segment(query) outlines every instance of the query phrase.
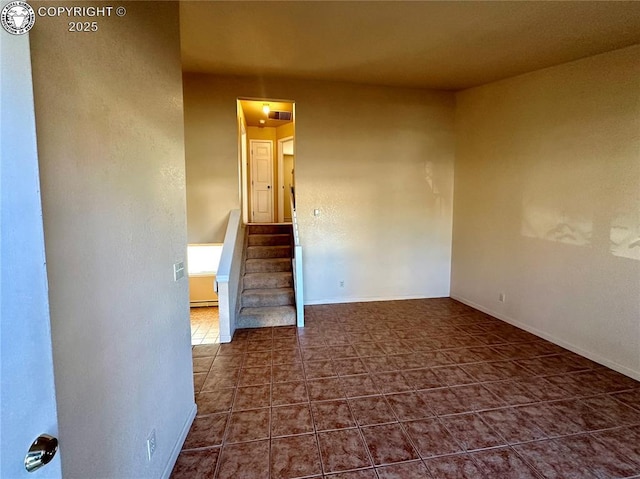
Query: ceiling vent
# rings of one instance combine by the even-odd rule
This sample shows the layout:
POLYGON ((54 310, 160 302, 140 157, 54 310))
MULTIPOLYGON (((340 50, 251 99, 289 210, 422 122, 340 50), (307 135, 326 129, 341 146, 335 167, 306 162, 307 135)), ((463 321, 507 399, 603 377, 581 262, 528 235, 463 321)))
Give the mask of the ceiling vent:
POLYGON ((292 117, 292 112, 286 111, 273 111, 273 110, 269 112, 268 117, 270 119, 276 120, 291 121, 292 117))

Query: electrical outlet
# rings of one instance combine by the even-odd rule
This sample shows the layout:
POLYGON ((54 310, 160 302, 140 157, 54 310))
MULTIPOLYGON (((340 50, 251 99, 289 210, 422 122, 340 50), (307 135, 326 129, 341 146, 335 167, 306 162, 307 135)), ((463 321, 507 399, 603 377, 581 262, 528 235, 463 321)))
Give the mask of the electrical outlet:
POLYGON ((342 281, 339 281, 339 285, 342 289, 344 286, 344 280, 340 280, 342 281))
POLYGON ((151 461, 151 459, 156 449, 156 433, 155 429, 153 429, 147 438, 146 444, 147 446, 147 457, 148 461, 151 461))
POLYGON ((499 293, 499 297, 498 298, 499 302, 505 303, 506 301, 506 297, 505 293, 501 293, 503 292, 499 293))

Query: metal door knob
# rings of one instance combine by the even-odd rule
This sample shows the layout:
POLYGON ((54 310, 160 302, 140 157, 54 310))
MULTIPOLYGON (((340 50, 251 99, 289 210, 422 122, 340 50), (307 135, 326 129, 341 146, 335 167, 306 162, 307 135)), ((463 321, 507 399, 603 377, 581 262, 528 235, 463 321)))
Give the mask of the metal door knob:
POLYGON ((272 187, 269 185, 266 187, 269 189, 272 187))
POLYGON ((46 434, 42 434, 33 442, 25 458, 25 469, 29 472, 33 472, 37 470, 50 462, 56 454, 58 447, 58 442, 57 438, 46 434))

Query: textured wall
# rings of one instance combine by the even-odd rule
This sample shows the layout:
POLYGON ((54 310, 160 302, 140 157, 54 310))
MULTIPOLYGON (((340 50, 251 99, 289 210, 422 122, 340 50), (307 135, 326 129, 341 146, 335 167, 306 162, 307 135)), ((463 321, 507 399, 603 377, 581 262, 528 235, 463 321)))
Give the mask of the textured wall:
POLYGON ((457 96, 457 133, 452 277, 452 295, 640 379, 640 47, 631 47, 461 92, 457 96), (506 293, 506 303, 498 302, 499 292, 506 293))
MULTIPOLYGON (((255 79, 184 74, 188 197, 197 194, 201 205, 207 205, 201 214, 189 216, 189 233, 213 231, 226 222, 231 201, 238 196, 238 165, 235 102, 238 96, 289 99, 296 101, 296 188, 301 236, 305 261, 305 303, 314 303, 397 298, 449 296, 453 174, 453 95, 445 92, 365 86, 337 83, 255 79), (313 209, 320 209, 320 217, 312 216, 313 209), (198 178, 193 179, 189 171, 198 171, 198 178)), ((206 241, 219 241, 212 234, 206 241)))
POLYGON ((187 226, 189 243, 223 243, 230 211, 240 208, 240 173, 238 157, 238 135, 236 97, 230 101, 207 90, 206 84, 200 84, 200 88, 184 83, 184 130, 185 140, 187 195, 187 226), (234 121, 230 124, 226 123, 230 117, 234 121))
POLYGON ((134 2, 121 4, 128 8, 126 17, 99 18, 99 32, 69 34, 66 19, 39 18, 32 34, 32 56, 39 157, 41 171, 45 240, 49 272, 52 334, 63 470, 64 478, 161 478, 194 409, 190 340, 187 279, 173 282, 172 263, 185 260, 186 248, 183 112, 177 3, 171 2, 134 2), (146 436, 155 428, 158 447, 150 464, 146 459, 146 436))

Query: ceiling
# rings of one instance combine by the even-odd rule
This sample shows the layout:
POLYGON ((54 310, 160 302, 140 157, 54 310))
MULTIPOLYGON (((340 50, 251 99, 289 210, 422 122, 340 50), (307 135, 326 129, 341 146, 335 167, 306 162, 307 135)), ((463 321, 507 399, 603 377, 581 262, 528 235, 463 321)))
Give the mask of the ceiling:
POLYGON ((293 112, 293 103, 289 102, 283 102, 267 100, 240 100, 240 104, 244 113, 247 126, 277 127, 291 122, 292 121, 287 121, 268 119, 263 110, 263 106, 266 102, 269 106, 271 111, 282 111, 293 112), (262 119, 266 120, 265 124, 259 124, 262 119))
POLYGON ((477 1, 379 1, 341 2, 307 1, 302 2, 180 1, 180 14, 183 67, 184 71, 239 75, 274 76, 454 90, 466 88, 634 44, 640 43, 640 2, 594 1, 477 1))

